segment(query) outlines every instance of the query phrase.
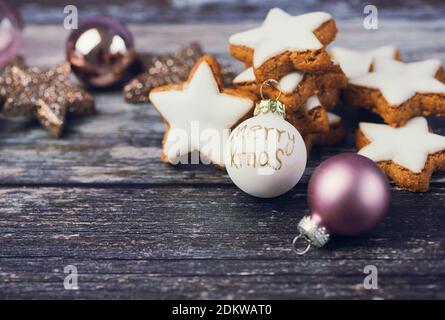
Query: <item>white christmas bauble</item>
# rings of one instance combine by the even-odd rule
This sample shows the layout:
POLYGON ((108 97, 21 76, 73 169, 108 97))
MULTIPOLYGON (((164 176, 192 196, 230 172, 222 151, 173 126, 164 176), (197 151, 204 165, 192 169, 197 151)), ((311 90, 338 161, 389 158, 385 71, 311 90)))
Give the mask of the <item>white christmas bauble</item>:
POLYGON ((262 198, 271 198, 281 195, 293 188, 298 182, 302 176, 306 167, 307 155, 305 144, 299 132, 289 122, 285 121, 281 114, 270 112, 262 113, 243 122, 233 130, 227 142, 224 152, 225 165, 228 173, 233 182, 242 190, 250 195, 262 198))

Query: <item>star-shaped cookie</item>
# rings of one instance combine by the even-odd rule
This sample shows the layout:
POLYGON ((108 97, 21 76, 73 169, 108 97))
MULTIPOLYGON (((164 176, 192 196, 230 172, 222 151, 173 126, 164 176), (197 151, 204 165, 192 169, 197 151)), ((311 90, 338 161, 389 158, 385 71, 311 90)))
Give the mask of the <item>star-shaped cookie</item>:
POLYGON ((395 46, 388 45, 369 50, 354 50, 341 47, 334 47, 328 51, 334 60, 338 63, 345 74, 350 79, 367 74, 370 70, 374 59, 381 57, 385 58, 396 59, 400 59, 400 54, 395 46))
POLYGON ((337 31, 335 22, 329 14, 324 12, 314 12, 293 17, 277 7, 270 10, 262 26, 232 35, 229 40, 231 54, 237 59, 253 66, 256 77, 260 82, 270 78, 277 79, 294 70, 313 72, 325 71, 333 66, 331 60, 323 47, 334 40, 337 31))
POLYGON ((411 117, 423 115, 426 116, 432 115, 439 116, 445 116, 445 74, 440 61, 435 59, 411 63, 405 63, 391 59, 385 58, 375 58, 373 64, 373 71, 365 75, 350 79, 350 84, 344 94, 345 103, 354 106, 367 108, 381 116, 385 122, 393 126, 403 126, 411 117))
POLYGON ((405 126, 398 128, 393 128, 384 124, 364 123, 360 123, 356 136, 356 144, 360 154, 367 157, 376 162, 397 185, 411 191, 427 191, 429 187, 429 183, 433 172, 437 170, 445 170, 445 137, 430 132, 427 121, 424 117, 415 117, 407 122, 405 126))
POLYGON ((53 137, 58 138, 61 136, 65 125, 67 114, 80 115, 89 115, 95 112, 94 98, 88 93, 73 83, 69 80, 70 68, 68 64, 59 65, 46 71, 42 71, 37 68, 32 68, 24 66, 19 63, 2 69, 0 73, 0 104, 3 116, 32 116, 36 117, 43 127, 47 129, 53 137))
POLYGON ((224 89, 222 76, 218 62, 214 57, 207 55, 199 60, 192 70, 187 82, 177 85, 169 85, 153 89, 149 97, 155 108, 159 111, 167 126, 163 141, 162 161, 174 164, 181 162, 190 152, 197 151, 208 160, 219 167, 223 167, 223 149, 229 134, 229 130, 251 113, 256 97, 248 93, 233 89, 224 89))

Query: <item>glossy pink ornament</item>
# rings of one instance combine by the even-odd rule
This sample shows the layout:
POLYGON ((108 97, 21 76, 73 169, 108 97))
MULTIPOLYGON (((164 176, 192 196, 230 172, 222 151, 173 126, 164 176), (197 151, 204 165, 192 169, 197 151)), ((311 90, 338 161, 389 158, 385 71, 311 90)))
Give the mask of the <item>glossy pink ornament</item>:
POLYGON ((133 35, 120 21, 108 16, 94 16, 81 23, 78 28, 71 33, 67 41, 66 48, 67 60, 71 65, 73 71, 82 82, 89 86, 100 88, 110 87, 119 84, 128 74, 135 61, 136 57, 133 35))
POLYGON ((11 4, 5 3, 7 2, 0 1, 0 67, 6 64, 12 60, 16 57, 21 47, 22 39, 22 29, 23 25, 21 17, 19 12, 16 7, 11 4))
POLYGON ((311 212, 299 222, 298 229, 301 234, 294 239, 294 249, 297 254, 305 254, 311 246, 322 247, 328 242, 331 234, 344 235, 358 235, 368 231, 374 227, 382 220, 388 209, 390 201, 390 190, 387 178, 379 167, 371 160, 363 156, 353 153, 344 153, 332 157, 322 163, 314 172, 309 182, 308 191, 308 204, 311 212), (297 249, 297 244, 300 239, 306 240, 307 246, 303 250, 297 249))

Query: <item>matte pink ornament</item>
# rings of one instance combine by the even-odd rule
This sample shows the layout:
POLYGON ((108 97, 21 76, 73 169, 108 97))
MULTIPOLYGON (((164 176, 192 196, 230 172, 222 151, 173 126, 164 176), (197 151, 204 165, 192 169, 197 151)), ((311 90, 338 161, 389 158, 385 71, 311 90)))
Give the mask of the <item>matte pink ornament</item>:
POLYGON ((308 191, 308 204, 311 212, 299 222, 298 229, 300 233, 294 240, 294 249, 297 254, 305 254, 311 246, 322 247, 329 241, 331 234, 352 236, 364 233, 372 229, 382 220, 388 209, 390 201, 390 190, 387 178, 379 167, 371 160, 363 156, 353 153, 344 153, 332 157, 322 163, 314 172, 309 182, 308 191), (306 247, 302 250, 296 248, 300 239, 307 241, 306 247))
POLYGON ((11 4, 5 3, 7 2, 0 1, 0 67, 6 64, 15 58, 19 52, 21 47, 22 39, 22 29, 23 25, 21 17, 19 11, 11 4))

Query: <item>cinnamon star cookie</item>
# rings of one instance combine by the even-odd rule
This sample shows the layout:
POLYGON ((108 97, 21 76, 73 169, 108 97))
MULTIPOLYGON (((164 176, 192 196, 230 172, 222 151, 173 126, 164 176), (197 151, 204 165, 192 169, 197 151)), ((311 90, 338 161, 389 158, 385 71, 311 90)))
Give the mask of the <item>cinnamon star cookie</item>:
POLYGON ((356 135, 356 145, 359 150, 358 153, 369 158, 377 163, 384 171, 398 186, 411 191, 427 191, 429 187, 429 183, 433 172, 445 169, 445 137, 430 132, 426 119, 422 117, 417 117, 408 121, 405 126, 398 128, 393 128, 384 124, 364 123, 360 123, 356 135))
POLYGON ((256 78, 261 82, 270 79, 278 79, 294 70, 310 72, 317 72, 326 71, 332 67, 331 59, 324 49, 325 46, 335 39, 337 31, 335 22, 329 14, 324 12, 314 12, 293 17, 277 7, 270 10, 262 26, 232 35, 229 40, 231 53, 233 57, 253 67, 256 78))
POLYGON ((174 164, 180 163, 185 156, 194 151, 199 151, 207 160, 219 167, 223 167, 223 149, 232 128, 250 114, 254 106, 256 97, 248 93, 239 90, 223 88, 223 81, 219 64, 214 57, 207 55, 199 60, 192 70, 187 81, 178 85, 169 85, 153 89, 150 94, 149 99, 164 119, 167 129, 164 136, 161 160, 174 164))
POLYGON ((402 126, 411 118, 417 116, 445 116, 445 80, 445 73, 439 60, 429 60, 411 63, 405 63, 391 59, 383 58, 374 59, 372 72, 349 80, 349 85, 343 96, 346 104, 353 106, 366 108, 380 115, 384 121, 394 127, 402 126))

